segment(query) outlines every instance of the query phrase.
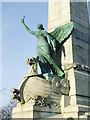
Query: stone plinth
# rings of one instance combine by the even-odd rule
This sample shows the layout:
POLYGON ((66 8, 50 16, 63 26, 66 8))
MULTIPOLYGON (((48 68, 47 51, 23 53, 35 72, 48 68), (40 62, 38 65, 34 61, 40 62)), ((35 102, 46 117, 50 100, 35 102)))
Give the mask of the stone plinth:
POLYGON ((11 90, 13 98, 17 99, 17 105, 13 110, 12 114, 13 114, 12 118, 37 118, 39 119, 48 117, 53 115, 60 114, 61 112, 61 107, 60 103, 62 95, 62 92, 66 94, 68 94, 69 90, 66 88, 69 88, 69 84, 67 79, 60 79, 57 75, 51 74, 49 75, 45 78, 42 77, 35 72, 30 72, 30 71, 32 68, 32 66, 30 66, 30 67, 29 73, 25 75, 24 79, 20 84, 18 88, 19 89, 14 89, 14 88, 11 90), (57 83, 60 84, 61 87, 57 86, 56 82, 57 83), (65 89, 63 92, 63 85, 65 89), (65 87, 66 83, 68 86, 65 87))
POLYGON ((32 106, 28 104, 24 104, 26 105, 18 106, 15 108, 14 107, 12 114, 14 115, 11 117, 16 118, 35 118, 39 119, 40 118, 44 118, 52 116, 60 113, 60 108, 56 109, 58 108, 41 107, 39 106, 33 106, 35 105, 32 106))

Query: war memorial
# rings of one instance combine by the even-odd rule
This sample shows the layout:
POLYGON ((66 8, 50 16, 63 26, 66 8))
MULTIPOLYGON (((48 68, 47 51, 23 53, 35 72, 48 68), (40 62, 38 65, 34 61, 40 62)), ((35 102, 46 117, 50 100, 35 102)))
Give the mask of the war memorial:
POLYGON ((88 18, 87 3, 85 2, 71 2, 68 0, 64 2, 63 1, 59 1, 49 0, 48 11, 48 31, 45 31, 42 24, 41 23, 37 25, 37 31, 31 30, 25 23, 25 16, 21 18, 21 23, 23 27, 27 30, 26 31, 33 35, 37 37, 38 43, 37 47, 36 49, 37 53, 36 57, 28 58, 27 57, 26 62, 30 67, 29 71, 24 77, 24 79, 20 84, 18 88, 13 88, 11 89, 12 95, 12 99, 17 99, 17 105, 13 110, 12 115, 13 113, 13 118, 38 118, 36 119, 58 118, 63 119, 61 118, 72 119, 78 118, 77 119, 83 118, 87 120, 90 119, 90 95, 89 91, 90 83, 90 67, 89 63, 90 59, 89 56, 90 52, 89 47, 90 49, 90 33, 89 22, 88 18), (38 62, 41 70, 41 74, 37 74, 37 66, 38 62))

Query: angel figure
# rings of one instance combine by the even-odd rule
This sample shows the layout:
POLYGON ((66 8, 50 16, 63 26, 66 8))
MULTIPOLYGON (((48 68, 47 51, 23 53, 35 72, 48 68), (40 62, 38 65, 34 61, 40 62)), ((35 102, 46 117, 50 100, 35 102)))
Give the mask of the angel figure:
POLYGON ((38 46, 37 44, 36 53, 38 57, 39 55, 39 64, 41 69, 41 73, 44 75, 45 74, 55 74, 59 76, 61 78, 65 77, 63 76, 65 75, 63 70, 59 67, 58 66, 55 62, 56 53, 57 49, 57 43, 61 45, 62 46, 64 42, 68 37, 70 34, 73 28, 73 22, 71 22, 56 28, 53 32, 48 33, 48 32, 44 30, 43 25, 41 23, 37 25, 37 27, 38 31, 34 31, 29 29, 25 23, 24 21, 25 17, 25 15, 21 20, 21 21, 23 24, 26 30, 31 34, 37 37, 38 41, 38 46))

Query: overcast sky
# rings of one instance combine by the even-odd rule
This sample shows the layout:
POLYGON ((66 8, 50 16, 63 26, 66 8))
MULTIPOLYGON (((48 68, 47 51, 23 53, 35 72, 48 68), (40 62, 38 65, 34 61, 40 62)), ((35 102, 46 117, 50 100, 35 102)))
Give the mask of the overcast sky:
MULTIPOLYGON (((1 18, 0 21, 0 27, 2 22, 2 34, 0 33, 0 40, 2 35, 2 43, 0 44, 0 52, 3 53, 1 57, 1 53, 0 55, 0 59, 2 56, 2 62, 3 70, 0 66, 0 74, 2 71, 2 79, 0 75, 0 79, 1 83, 0 85, 0 89, 2 84, 2 89, 3 88, 7 88, 2 92, 2 97, 3 101, 2 104, 5 105, 10 101, 10 89, 14 87, 17 88, 20 83, 24 78, 24 75, 28 72, 29 68, 29 67, 26 63, 26 58, 29 58, 33 56, 36 56, 36 51, 37 39, 28 33, 24 28, 20 21, 23 15, 24 16, 25 14, 25 21, 28 26, 29 27, 34 30, 38 29, 37 28, 37 24, 40 22, 43 23, 44 26, 47 31, 48 25, 48 3, 46 2, 33 2, 35 3, 29 2, 20 2, 15 3, 7 2, 8 3, 4 2, 2 4, 2 12, 1 11, 0 16, 2 16, 2 20, 1 18), (2 13, 2 15, 1 14, 2 13)), ((89 3, 89 12, 90 10, 90 1, 89 3)), ((1 97, 1 91, 0 93, 0 99, 1 97)), ((0 3, 0 7, 1 9, 1 5, 0 3)))

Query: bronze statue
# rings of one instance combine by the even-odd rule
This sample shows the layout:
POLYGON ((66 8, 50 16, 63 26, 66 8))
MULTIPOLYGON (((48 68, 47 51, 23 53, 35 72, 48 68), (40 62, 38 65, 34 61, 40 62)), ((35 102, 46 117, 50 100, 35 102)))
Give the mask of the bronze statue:
POLYGON ((44 29, 42 24, 39 24, 37 25, 38 31, 34 31, 30 30, 24 22, 25 17, 24 16, 21 20, 26 30, 33 35, 34 35, 37 37, 38 41, 37 50, 36 49, 37 55, 37 57, 35 58, 29 58, 26 60, 28 65, 30 65, 30 69, 28 73, 24 76, 24 80, 23 81, 20 85, 18 89, 13 89, 11 90, 12 94, 12 99, 16 99, 20 102, 18 103, 24 104, 28 102, 29 100, 30 104, 33 104, 37 106, 37 105, 45 107, 45 106, 49 106, 50 107, 54 105, 57 106, 59 106, 60 102, 61 101, 57 98, 60 97, 61 100, 61 96, 57 96, 59 95, 68 95, 70 90, 69 81, 65 75, 64 71, 62 70, 61 66, 57 65, 57 63, 55 59, 57 58, 57 51, 58 53, 60 52, 59 50, 67 39, 71 33, 71 32, 73 28, 73 22, 68 23, 64 25, 57 27, 54 31, 49 33, 46 31, 44 29), (38 60, 41 69, 41 73, 43 74, 39 75, 37 72, 37 64, 38 60), (41 77, 43 76, 44 78, 41 77), (40 88, 39 86, 40 84, 40 88), (36 89, 33 89, 34 88, 36 89))
POLYGON ((64 76, 64 72, 57 66, 55 62, 55 58, 57 53, 56 54, 57 48, 57 44, 61 45, 61 47, 66 40, 70 34, 73 28, 73 22, 68 23, 64 25, 57 27, 54 31, 49 33, 46 31, 44 29, 42 24, 38 24, 37 27, 38 31, 34 31, 29 29, 25 23, 24 21, 25 17, 25 15, 21 20, 21 21, 23 24, 26 30, 33 35, 35 35, 37 37, 38 41, 37 50, 36 48, 37 56, 39 56, 39 64, 41 69, 42 75, 47 74, 45 73, 50 74, 55 74, 59 76, 61 78, 65 77, 64 76))

